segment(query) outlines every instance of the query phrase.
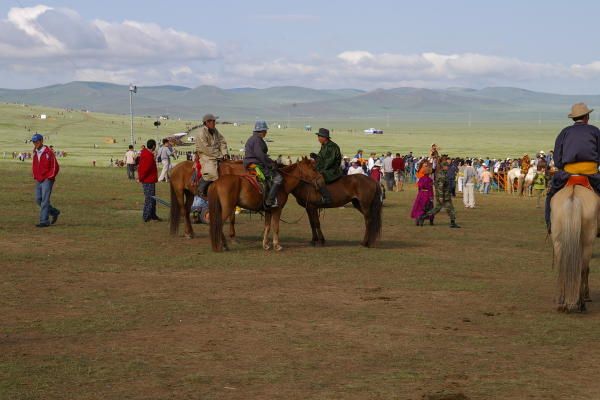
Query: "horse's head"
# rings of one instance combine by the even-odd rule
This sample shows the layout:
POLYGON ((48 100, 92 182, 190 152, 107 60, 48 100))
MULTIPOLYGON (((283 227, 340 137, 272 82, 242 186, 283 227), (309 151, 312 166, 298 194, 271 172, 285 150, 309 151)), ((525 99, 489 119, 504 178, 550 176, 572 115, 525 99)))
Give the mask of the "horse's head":
POLYGON ((297 162, 297 166, 298 176, 302 180, 310 183, 316 188, 326 185, 325 184, 323 177, 316 169, 316 165, 315 161, 306 157, 304 157, 297 162))

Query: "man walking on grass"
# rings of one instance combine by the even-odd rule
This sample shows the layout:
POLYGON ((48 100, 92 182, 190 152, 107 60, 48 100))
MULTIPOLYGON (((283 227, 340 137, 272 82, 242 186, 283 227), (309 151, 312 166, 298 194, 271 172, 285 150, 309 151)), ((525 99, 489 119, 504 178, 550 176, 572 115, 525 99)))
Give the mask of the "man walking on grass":
POLYGON ((43 135, 36 133, 31 140, 34 145, 33 160, 32 168, 33 176, 36 181, 36 202, 40 207, 40 220, 36 227, 41 228, 47 227, 56 222, 61 212, 52 206, 50 202, 51 195, 55 179, 59 171, 59 165, 53 152, 48 147, 43 144, 43 135))
POLYGON ((138 182, 142 183, 143 191, 145 199, 143 210, 143 221, 148 222, 152 220, 157 221, 162 221, 156 214, 156 201, 154 197, 156 193, 155 185, 158 180, 158 175, 154 152, 156 148, 156 141, 152 139, 147 141, 146 147, 141 150, 140 155, 140 159, 138 169, 138 182))
POLYGON ((133 145, 129 145, 128 150, 125 154, 124 160, 126 165, 128 179, 133 180, 135 179, 135 162, 136 154, 134 150, 134 146, 133 145))

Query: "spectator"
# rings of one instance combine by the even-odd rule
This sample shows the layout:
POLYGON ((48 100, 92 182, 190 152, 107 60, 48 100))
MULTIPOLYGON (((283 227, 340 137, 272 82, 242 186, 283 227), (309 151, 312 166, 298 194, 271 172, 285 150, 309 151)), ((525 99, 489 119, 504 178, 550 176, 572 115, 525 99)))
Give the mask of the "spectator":
POLYGON ((366 175, 362 167, 359 162, 358 157, 357 159, 356 157, 351 160, 351 164, 349 168, 348 169, 347 175, 351 175, 358 174, 366 175))
POLYGON ((483 194, 489 194, 492 175, 488 168, 489 167, 483 166, 483 171, 481 175, 482 189, 483 194))
POLYGON ((466 166, 464 170, 464 188, 463 201, 465 208, 475 208, 474 188, 476 177, 477 176, 475 170, 472 166, 472 160, 466 160, 466 166))
POLYGON ((400 156, 400 153, 396 153, 395 157, 392 161, 392 167, 394 175, 394 178, 396 186, 396 192, 403 191, 403 187, 405 170, 405 162, 404 158, 400 156))
POLYGON ((136 161, 135 163, 136 154, 134 150, 134 146, 133 145, 129 145, 128 150, 125 154, 124 161, 126 165, 128 179, 133 180, 135 179, 135 167, 136 161))
POLYGON ((171 167, 171 158, 173 155, 172 146, 167 138, 162 140, 163 145, 161 147, 158 152, 157 159, 162 165, 161 175, 158 179, 159 183, 163 181, 168 182, 169 178, 169 171, 171 167))
MULTIPOLYGON (((415 199, 411 213, 411 218, 415 219, 416 225, 422 227, 424 219, 420 218, 433 208, 433 181, 430 176, 432 170, 428 163, 423 166, 423 176, 417 181, 418 193, 415 199)), ((430 224, 433 225, 434 215, 429 216, 430 224)))
POLYGON ((55 179, 60 169, 54 153, 47 147, 43 143, 43 135, 35 133, 31 140, 34 145, 34 154, 32 168, 33 176, 36 181, 36 202, 40 207, 40 220, 36 227, 41 228, 47 227, 56 222, 61 212, 50 204, 50 199, 55 179))
POLYGON ((392 165, 393 161, 392 154, 391 152, 387 152, 383 160, 383 172, 387 190, 392 191, 394 187, 394 170, 392 165))
POLYGON ((448 168, 447 175, 449 187, 449 191, 450 191, 452 197, 456 197, 456 178, 458 171, 457 161, 453 159, 453 160, 450 161, 450 164, 448 168))
POLYGON ((376 160, 378 161, 375 161, 372 168, 371 168, 369 176, 375 181, 380 184, 383 173, 381 169, 382 168, 382 164, 380 160, 376 160))
POLYGON ((140 158, 138 170, 138 181, 142 183, 145 200, 143 210, 143 219, 145 223, 152 220, 157 221, 161 221, 156 212, 155 185, 158 180, 157 175, 158 175, 157 168, 154 156, 154 152, 156 147, 156 141, 152 139, 147 141, 147 147, 142 149, 140 153, 140 158))

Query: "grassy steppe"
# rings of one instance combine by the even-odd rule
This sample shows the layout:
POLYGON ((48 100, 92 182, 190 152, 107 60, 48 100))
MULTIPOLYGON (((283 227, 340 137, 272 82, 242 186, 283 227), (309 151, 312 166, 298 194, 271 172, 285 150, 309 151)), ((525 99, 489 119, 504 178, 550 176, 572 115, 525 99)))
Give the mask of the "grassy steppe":
MULTIPOLYGON (((477 122, 472 124, 451 122, 447 123, 421 121, 417 122, 393 120, 389 122, 376 120, 358 121, 292 121, 289 129, 276 129, 277 124, 287 125, 287 121, 269 121, 272 128, 268 136, 271 155, 279 154, 296 156, 318 151, 319 146, 313 134, 303 131, 304 123, 312 124, 313 128, 326 127, 333 129, 334 140, 340 145, 344 154, 353 155, 359 147, 367 152, 383 152, 388 150, 405 154, 412 150, 417 154, 425 154, 432 142, 437 143, 443 151, 453 155, 489 157, 496 158, 519 157, 525 152, 533 154, 541 149, 547 151, 553 147, 555 137, 568 120, 564 124, 553 122, 539 124, 533 120, 531 124, 502 122, 477 122), (368 136, 361 132, 368 127, 378 127, 385 130, 385 134, 368 136)), ((74 165, 91 165, 91 160, 97 160, 99 166, 107 166, 111 157, 121 158, 129 144, 130 124, 128 116, 113 115, 60 110, 33 106, 9 105, 0 105, 0 152, 30 151, 31 146, 23 142, 36 131, 49 135, 47 143, 68 152, 69 156, 63 162, 74 165), (50 119, 42 120, 30 116, 46 113, 50 119), (112 137, 118 142, 112 145, 105 141, 112 137)), ((158 129, 153 126, 154 118, 138 117, 134 121, 135 137, 139 145, 150 138, 159 138, 184 130, 188 126, 196 125, 199 121, 163 121, 163 125, 158 129)), ((247 121, 238 127, 220 124, 219 128, 226 137, 233 153, 239 152, 252 130, 252 122, 247 121)), ((192 145, 182 149, 193 149, 192 145)))

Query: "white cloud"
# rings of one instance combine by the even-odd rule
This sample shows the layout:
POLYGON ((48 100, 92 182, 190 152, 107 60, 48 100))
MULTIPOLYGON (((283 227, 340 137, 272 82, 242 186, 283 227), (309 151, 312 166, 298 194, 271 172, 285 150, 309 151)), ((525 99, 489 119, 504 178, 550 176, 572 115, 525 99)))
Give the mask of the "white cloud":
POLYGON ((43 5, 26 8, 11 8, 6 19, 0 22, 0 61, 31 60, 50 60, 66 57, 77 63, 87 64, 92 60, 95 66, 110 62, 130 65, 141 64, 158 64, 168 60, 172 61, 183 60, 211 60, 219 56, 216 44, 208 40, 169 28, 165 28, 153 23, 144 23, 133 21, 126 21, 118 23, 99 20, 87 21, 74 11, 67 9, 56 9, 43 5))

